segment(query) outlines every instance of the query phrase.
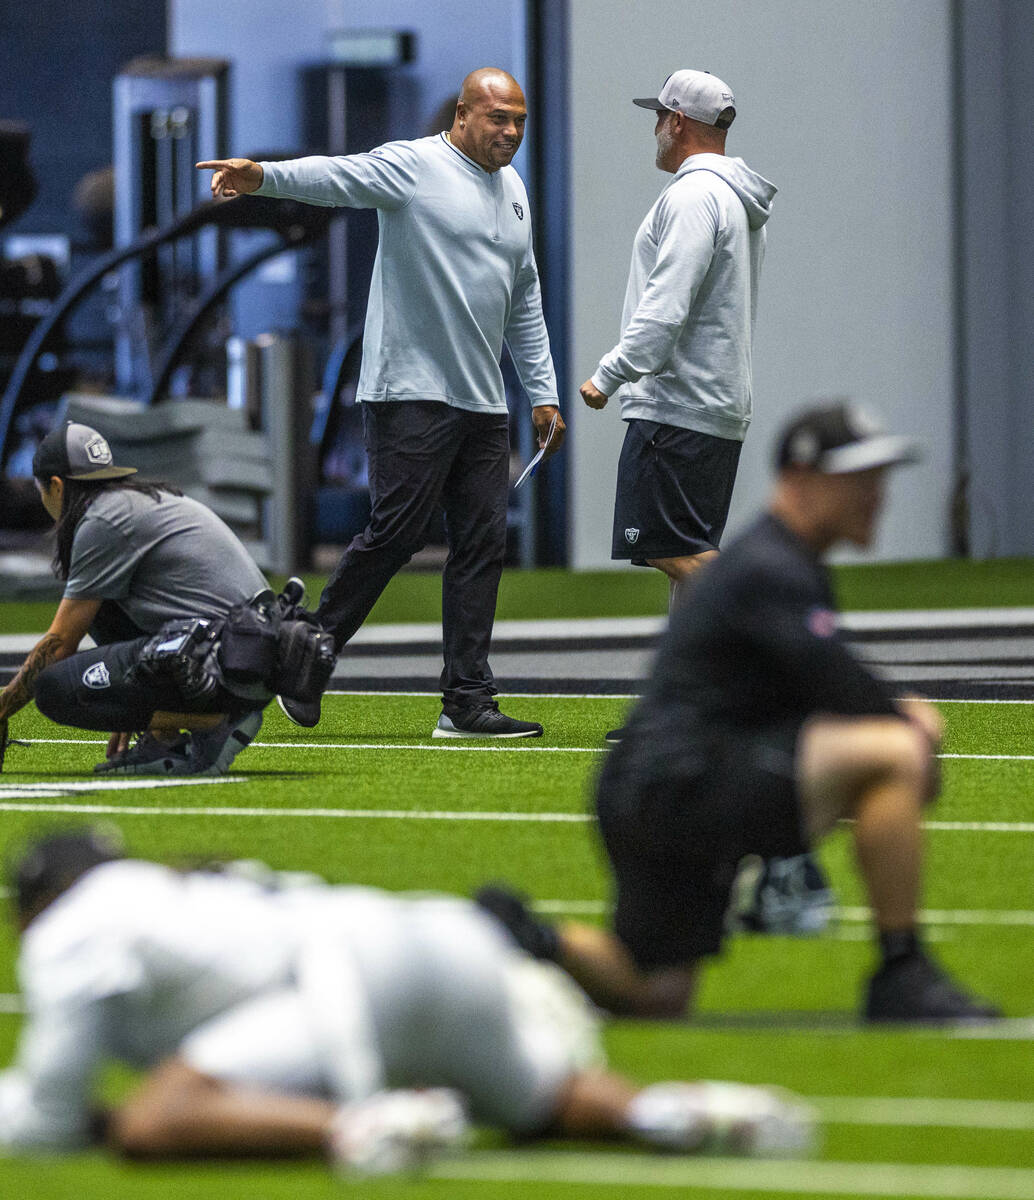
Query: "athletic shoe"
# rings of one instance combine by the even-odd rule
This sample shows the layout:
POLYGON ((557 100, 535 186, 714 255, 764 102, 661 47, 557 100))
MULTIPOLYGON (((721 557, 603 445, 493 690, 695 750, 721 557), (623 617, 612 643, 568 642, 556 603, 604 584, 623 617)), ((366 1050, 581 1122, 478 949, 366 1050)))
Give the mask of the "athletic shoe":
POLYGON ((867 987, 864 1008, 865 1019, 872 1022, 931 1023, 970 1022, 998 1019, 1003 1015, 996 1007, 985 1001, 971 996, 958 986, 944 970, 924 953, 920 952, 883 963, 872 976, 867 987))
POLYGON ((190 774, 189 738, 182 737, 172 744, 161 742, 148 732, 137 734, 135 742, 124 750, 93 766, 94 773, 100 775, 148 775, 166 776, 190 774))
POLYGON ((305 728, 312 728, 319 724, 321 717, 321 697, 311 701, 303 701, 278 695, 277 700, 278 705, 287 718, 295 724, 305 728))
POLYGON ((187 773, 195 775, 216 776, 225 774, 236 757, 254 738, 261 727, 263 715, 261 710, 256 710, 235 718, 227 717, 211 730, 194 732, 189 736, 188 753, 191 768, 187 773))
POLYGON ((495 700, 475 707, 443 709, 431 737, 436 738, 523 738, 542 737, 544 728, 538 723, 517 720, 500 712, 495 700))
POLYGON ((470 1130, 459 1094, 445 1087, 423 1090, 402 1090, 382 1091, 365 1100, 344 1105, 334 1116, 328 1135, 329 1153, 336 1166, 347 1174, 378 1175, 417 1170, 431 1159, 465 1144, 470 1130))
POLYGON ((526 898, 502 885, 492 884, 483 887, 476 892, 474 898, 475 903, 490 914, 505 928, 517 945, 536 958, 549 961, 557 961, 560 949, 559 936, 555 928, 537 918, 529 909, 526 898))
POLYGON ((624 740, 627 731, 625 727, 620 727, 607 732, 604 736, 604 742, 608 745, 618 745, 624 740))
POLYGON ((813 1151, 817 1142, 817 1117, 813 1109, 793 1094, 779 1088, 766 1088, 730 1083, 704 1081, 697 1083, 660 1083, 645 1088, 632 1099, 628 1111, 628 1130, 633 1136, 651 1146, 671 1152, 738 1155, 765 1158, 800 1156, 813 1151))
POLYGON ((738 924, 743 929, 758 933, 797 936, 813 936, 823 931, 832 919, 836 902, 836 896, 816 861, 808 854, 787 858, 771 858, 763 862, 745 909, 738 914, 738 924))

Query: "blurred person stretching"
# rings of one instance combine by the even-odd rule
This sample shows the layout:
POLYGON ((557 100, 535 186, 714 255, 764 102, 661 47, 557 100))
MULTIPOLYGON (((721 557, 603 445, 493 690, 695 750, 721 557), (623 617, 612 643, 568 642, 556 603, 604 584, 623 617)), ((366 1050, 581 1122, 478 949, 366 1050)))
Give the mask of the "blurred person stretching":
POLYGON ((135 1158, 327 1155, 342 1167, 375 1174, 412 1167, 433 1152, 462 1145, 467 1116, 516 1134, 625 1139, 661 1149, 767 1155, 800 1153, 810 1146, 814 1122, 809 1108, 780 1090, 718 1083, 666 1083, 640 1088, 604 1068, 596 1022, 583 996, 563 973, 520 952, 491 918, 471 903, 446 896, 407 898, 362 887, 332 887, 317 878, 281 875, 254 863, 187 872, 122 856, 119 846, 95 831, 73 831, 32 842, 17 860, 11 883, 22 936, 18 966, 27 1013, 14 1066, 0 1075, 0 1148, 24 1151, 71 1150, 105 1139, 113 1151, 135 1158), (151 1072, 114 1113, 97 1110, 93 1088, 100 1067, 113 1059, 151 1072))
MULTIPOLYGON (((449 549, 442 589, 444 667, 441 678, 443 704, 434 737, 540 737, 542 727, 501 714, 488 660, 497 594, 505 553, 509 458, 507 410, 499 362, 504 339, 532 405, 531 416, 541 447, 556 417, 549 453, 558 449, 564 437, 533 249, 528 194, 511 161, 522 141, 527 113, 522 89, 506 71, 483 67, 465 78, 450 131, 418 140, 392 142, 363 154, 256 163, 243 158, 198 163, 200 169, 213 169, 213 195, 257 194, 328 206, 377 208, 379 229, 357 396, 362 405, 372 507, 369 526, 351 542, 323 591, 315 616, 333 635, 339 652, 358 629, 391 578, 425 542, 428 522, 437 504, 444 508, 449 549)), ((280 700, 284 710, 295 723, 313 727, 320 719, 319 705, 280 700)))
POLYGON ((703 960, 721 951, 737 865, 748 855, 789 857, 805 853, 842 819, 850 819, 857 863, 872 909, 881 959, 866 988, 862 1013, 868 1021, 945 1021, 993 1018, 998 1010, 958 988, 924 950, 916 926, 922 871, 922 810, 939 790, 940 715, 919 698, 896 699, 892 688, 858 661, 840 639, 831 581, 820 559, 840 541, 868 547, 874 535, 889 466, 915 460, 915 449, 903 438, 888 436, 861 409, 838 402, 807 410, 784 430, 776 454, 777 479, 767 510, 700 577, 673 615, 641 701, 633 709, 625 737, 604 763, 595 792, 599 828, 616 881, 613 932, 573 923, 554 929, 535 918, 517 896, 497 887, 484 890, 482 899, 527 950, 561 963, 597 1002, 619 1013, 671 1018, 685 1017, 703 960))

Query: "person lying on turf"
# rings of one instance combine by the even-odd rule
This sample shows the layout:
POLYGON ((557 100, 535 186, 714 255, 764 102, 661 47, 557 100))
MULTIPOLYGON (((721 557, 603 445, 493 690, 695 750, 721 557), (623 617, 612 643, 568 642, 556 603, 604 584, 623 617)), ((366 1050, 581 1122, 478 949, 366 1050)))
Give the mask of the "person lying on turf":
POLYGON ((113 1152, 142 1159, 224 1156, 327 1155, 342 1167, 373 1173, 409 1168, 431 1153, 462 1145, 470 1118, 516 1134, 621 1139, 668 1151, 773 1155, 804 1154, 815 1140, 812 1110, 789 1092, 724 1083, 660 1083, 641 1088, 605 1069, 594 1017, 583 995, 563 973, 522 953, 490 917, 470 902, 448 897, 406 898, 368 888, 331 886, 313 877, 289 878, 259 867, 181 872, 152 862, 122 858, 120 846, 96 831, 73 831, 41 838, 17 860, 10 883, 22 936, 18 963, 27 1014, 14 1066, 0 1075, 0 1147, 16 1151, 71 1150, 103 1139, 113 1152), (94 1108, 92 1088, 99 1066, 112 1058, 149 1071, 125 1104, 103 1115, 94 1108))
POLYGON ((625 736, 603 764, 595 793, 599 828, 614 873, 616 893, 613 933, 575 922, 556 929, 536 918, 517 893, 492 885, 479 896, 526 950, 561 963, 596 1002, 618 1013, 671 1018, 686 1016, 703 959, 721 952, 737 866, 747 856, 793 858, 806 853, 842 819, 851 819, 856 856, 874 918, 882 960, 867 985, 862 1012, 869 1021, 944 1021, 986 1019, 1000 1015, 993 1006, 968 995, 925 953, 916 927, 922 869, 922 809, 938 793, 941 720, 935 707, 917 698, 901 699, 854 656, 840 639, 832 585, 821 558, 842 540, 864 547, 872 543, 889 467, 915 460, 916 450, 904 439, 887 435, 868 415, 848 402, 813 406, 789 423, 777 441, 777 478, 767 511, 699 575, 699 581, 672 617, 643 696, 631 715, 625 736))

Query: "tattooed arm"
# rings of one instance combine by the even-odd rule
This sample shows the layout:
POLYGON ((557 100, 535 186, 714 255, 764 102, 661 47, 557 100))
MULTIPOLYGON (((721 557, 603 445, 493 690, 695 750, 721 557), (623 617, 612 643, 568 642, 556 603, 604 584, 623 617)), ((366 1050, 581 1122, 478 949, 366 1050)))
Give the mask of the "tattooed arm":
POLYGON ((0 693, 0 740, 5 736, 8 718, 26 705, 32 699, 37 678, 48 665, 74 654, 97 614, 101 601, 90 599, 65 597, 61 601, 48 631, 31 651, 13 679, 0 693))

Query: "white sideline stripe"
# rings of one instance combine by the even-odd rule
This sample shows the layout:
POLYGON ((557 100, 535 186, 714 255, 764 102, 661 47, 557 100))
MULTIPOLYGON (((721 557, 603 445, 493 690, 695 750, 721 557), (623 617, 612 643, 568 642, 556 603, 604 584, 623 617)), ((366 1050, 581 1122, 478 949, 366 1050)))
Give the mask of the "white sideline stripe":
POLYGON ((252 742, 251 746, 257 748, 312 750, 328 749, 355 750, 450 751, 487 752, 513 751, 588 754, 603 754, 607 747, 602 744, 597 748, 552 746, 539 744, 537 739, 507 739, 506 744, 493 742, 489 744, 478 744, 477 739, 459 739, 427 745, 407 743, 399 744, 375 743, 278 743, 252 742), (532 740, 537 743, 533 745, 526 744, 532 740))
MULTIPOLYGON (((554 693, 542 692, 525 693, 521 692, 506 692, 501 699, 515 698, 561 700, 566 699, 589 700, 637 700, 641 693, 592 693, 578 694, 567 692, 554 693)), ((420 697, 439 697, 439 692, 395 690, 328 689, 323 695, 368 697, 385 696, 420 697)), ((970 704, 993 705, 1010 704, 1029 705, 1034 704, 1034 699, 999 699, 995 698, 975 699, 949 699, 926 696, 924 698, 935 704, 970 704)))
MULTIPOLYGON (((589 813, 350 809, 253 807, 178 807, 99 805, 38 804, 1 802, 0 812, 59 812, 71 814, 99 813, 110 815, 269 817, 286 817, 320 819, 379 819, 533 823, 589 823, 595 818, 589 813)), ((109 782, 28 784, 0 790, 0 794, 26 790, 56 794, 67 790, 86 791, 142 787, 180 786, 187 784, 246 782, 246 777, 227 777, 188 781, 131 779, 109 782)), ((1034 822, 923 822, 923 829, 942 831, 1034 833, 1034 822)))
MULTIPOLYGON (((65 796, 87 793, 162 788, 180 788, 245 782, 244 776, 219 776, 215 777, 190 777, 156 778, 141 777, 89 780, 4 783, 0 776, 0 801, 10 801, 24 799, 65 796)), ((53 806, 46 805, 39 807, 38 811, 46 811, 53 806)))
MULTIPOLYGON (((1034 927, 1034 911, 1020 910, 921 910, 917 917, 922 924, 941 925, 1015 927, 1034 927)), ((534 902, 532 906, 535 911, 551 915, 587 916, 602 915, 610 912, 612 907, 607 901, 589 901, 548 899, 534 902)), ((870 923, 872 914, 870 908, 858 906, 843 906, 834 909, 834 919, 851 923, 870 923)))
POLYGON ((1034 754, 1009 755, 1003 754, 944 753, 940 753, 937 758, 944 759, 984 760, 995 761, 1034 761, 1034 754))
POLYGON ((432 1179, 495 1182, 577 1183, 590 1186, 631 1187, 702 1188, 725 1192, 785 1192, 851 1196, 920 1197, 937 1200, 1031 1200, 1034 1196, 1034 1170, 1004 1167, 872 1162, 825 1162, 656 1157, 628 1153, 532 1151, 485 1151, 434 1164, 427 1173, 432 1179))
MULTIPOLYGON (((268 748, 308 751, 319 750, 371 750, 495 752, 508 751, 588 754, 603 754, 607 747, 601 743, 598 748, 575 747, 561 747, 537 744, 529 745, 524 743, 535 739, 507 739, 505 743, 478 744, 477 739, 457 739, 432 744, 402 743, 398 744, 380 743, 335 743, 301 742, 273 743, 254 741, 249 744, 251 748, 263 749, 268 748)), ((33 744, 84 745, 104 745, 108 743, 89 739, 35 738, 26 740, 33 744)))
POLYGON ((989 1129, 1004 1130, 1034 1130, 1034 1103, 1023 1101, 974 1100, 917 1097, 907 1098, 884 1097, 812 1096, 806 1098, 818 1108, 824 1120, 835 1124, 989 1129))
MULTIPOLYGON (((597 747, 544 746, 535 739, 507 739, 505 743, 480 744, 477 739, 458 739, 454 742, 428 744, 414 743, 371 743, 269 742, 255 741, 250 744, 252 748, 263 749, 271 748, 307 751, 312 750, 373 750, 494 752, 518 750, 522 752, 590 754, 603 754, 607 748, 602 744, 597 747)), ((936 756, 941 759, 1003 761, 1034 761, 1034 754, 1026 755, 952 753, 943 753, 936 756)), ((106 741, 89 739, 53 738, 31 738, 26 740, 33 744, 76 745, 106 745, 106 741)))
MULTIPOLYGON (((267 817, 280 817, 340 819, 401 819, 458 821, 553 823, 588 823, 593 819, 590 814, 555 812, 485 812, 473 811, 342 809, 310 808, 306 809, 249 807, 178 807, 158 806, 47 804, 10 803, 0 803, 0 812, 59 812, 73 814, 97 813, 107 815, 267 817)), ((229 777, 224 777, 223 781, 231 781, 229 777)), ((234 777, 233 782, 243 781, 234 777)))
POLYGON ((1034 833, 1034 822, 977 822, 955 821, 927 821, 922 823, 922 828, 929 831, 952 832, 1030 833, 1034 833))

